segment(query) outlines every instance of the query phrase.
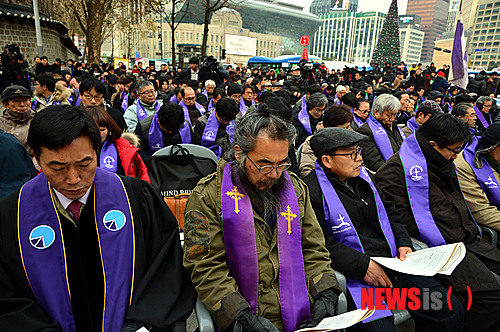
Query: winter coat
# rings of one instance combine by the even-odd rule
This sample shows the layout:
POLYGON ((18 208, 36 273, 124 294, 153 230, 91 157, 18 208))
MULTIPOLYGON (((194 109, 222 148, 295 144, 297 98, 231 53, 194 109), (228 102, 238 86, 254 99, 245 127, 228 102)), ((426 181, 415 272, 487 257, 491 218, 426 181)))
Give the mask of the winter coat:
MULTIPOLYGON (((467 253, 463 262, 459 264, 451 276, 437 275, 436 278, 446 287, 452 285, 455 292, 467 292, 467 285, 474 291, 499 290, 500 286, 490 268, 497 270, 500 266, 500 251, 482 239, 477 226, 470 215, 465 201, 459 188, 453 165, 444 166, 438 171, 429 164, 429 160, 444 159, 426 140, 422 141, 418 136, 417 130, 417 139, 426 158, 421 162, 427 162, 428 169, 429 195, 429 203, 430 211, 437 226, 447 244, 462 242, 466 245, 467 253)), ((399 153, 395 153, 377 172, 375 178, 377 185, 389 200, 393 201, 406 224, 409 235, 417 239, 421 239, 420 233, 415 220, 408 196, 404 170, 399 153)))
MULTIPOLYGON (((358 128, 357 132, 362 134, 368 136, 368 140, 364 141, 359 144, 362 149, 362 155, 364 163, 369 170, 376 172, 384 162, 384 160, 375 142, 373 132, 366 121, 362 126, 358 128)), ((389 139, 393 152, 398 152, 403 140, 397 127, 394 121, 392 125, 392 131, 386 125, 382 125, 388 134, 389 139)))
MULTIPOLYGON (((129 176, 137 178, 151 183, 147 170, 146 166, 138 153, 138 148, 130 143, 127 136, 135 135, 131 133, 124 133, 121 138, 119 138, 115 141, 115 145, 117 149, 121 164, 124 170, 125 176, 129 176)), ((136 140, 133 138, 129 138, 133 141, 136 140)))
POLYGON ((68 100, 72 93, 72 91, 61 84, 57 83, 55 87, 54 91, 50 98, 48 102, 46 100, 43 96, 39 95, 35 92, 34 98, 32 102, 32 109, 38 112, 50 105, 70 105, 70 102, 68 100))
POLYGON ((478 94, 480 96, 484 95, 484 93, 486 89, 486 83, 484 79, 484 75, 478 74, 472 79, 470 81, 467 86, 467 90, 474 93, 478 94))
POLYGON ((5 109, 4 113, 0 118, 0 129, 4 131, 13 135, 21 142, 25 148, 29 151, 27 140, 28 133, 30 124, 32 120, 36 113, 31 109, 23 113, 16 112, 5 109))
POLYGON ((435 78, 431 88, 433 90, 438 90, 439 88, 443 88, 445 93, 450 86, 450 85, 446 80, 446 79, 440 76, 436 76, 436 78, 435 78))

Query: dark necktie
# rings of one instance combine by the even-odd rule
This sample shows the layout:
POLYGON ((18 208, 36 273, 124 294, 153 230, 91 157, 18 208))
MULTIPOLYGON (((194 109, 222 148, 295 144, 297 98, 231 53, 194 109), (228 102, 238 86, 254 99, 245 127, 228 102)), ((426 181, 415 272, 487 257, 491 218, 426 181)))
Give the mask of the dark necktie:
POLYGON ((67 210, 75 222, 75 224, 78 220, 80 212, 81 206, 84 204, 77 200, 74 200, 68 205, 67 210))

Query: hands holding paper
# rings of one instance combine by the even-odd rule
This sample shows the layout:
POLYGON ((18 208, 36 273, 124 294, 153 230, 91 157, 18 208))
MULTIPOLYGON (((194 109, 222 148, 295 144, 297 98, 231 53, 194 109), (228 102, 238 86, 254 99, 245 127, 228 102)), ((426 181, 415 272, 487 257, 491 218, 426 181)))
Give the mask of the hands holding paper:
POLYGON ((379 264, 372 260, 371 259, 369 265, 365 275, 364 280, 369 285, 377 287, 388 287, 393 288, 392 284, 390 280, 384 271, 379 264))
POLYGON ((412 252, 412 250, 411 248, 406 246, 403 246, 398 248, 398 254, 397 258, 398 258, 402 261, 404 261, 406 257, 406 255, 412 252))

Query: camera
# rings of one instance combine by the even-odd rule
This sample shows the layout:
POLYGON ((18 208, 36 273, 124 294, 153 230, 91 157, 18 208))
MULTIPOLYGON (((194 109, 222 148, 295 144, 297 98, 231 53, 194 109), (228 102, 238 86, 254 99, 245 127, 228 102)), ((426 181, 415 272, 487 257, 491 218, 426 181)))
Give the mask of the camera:
POLYGON ((204 56, 203 58, 202 56, 200 70, 203 71, 207 71, 212 73, 216 73, 219 68, 219 63, 216 58, 215 58, 212 56, 204 56))

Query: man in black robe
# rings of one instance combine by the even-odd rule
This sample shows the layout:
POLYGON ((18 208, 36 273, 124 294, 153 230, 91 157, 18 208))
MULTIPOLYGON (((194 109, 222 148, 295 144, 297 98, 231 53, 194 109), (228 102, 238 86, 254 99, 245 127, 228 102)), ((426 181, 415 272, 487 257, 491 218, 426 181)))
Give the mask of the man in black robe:
MULTIPOLYGON (((33 120, 28 139, 43 173, 23 187, 21 191, 12 194, 0 201, 0 309, 0 325, 4 331, 62 331, 64 322, 53 317, 58 315, 73 318, 75 331, 102 331, 109 313, 105 309, 116 299, 104 300, 114 293, 107 288, 121 280, 120 273, 114 275, 117 279, 110 279, 112 274, 104 262, 110 260, 100 253, 109 239, 101 234, 102 225, 97 217, 99 207, 102 203, 96 197, 101 196, 112 201, 113 197, 96 188, 98 177, 109 177, 110 173, 97 169, 97 152, 100 142, 99 130, 89 113, 72 106, 52 106, 37 114, 33 120), (46 308, 35 294, 36 283, 51 282, 57 273, 49 269, 37 274, 29 274, 29 252, 46 250, 61 239, 34 243, 31 236, 35 229, 30 234, 29 239, 34 249, 20 244, 26 241, 18 230, 27 219, 18 214, 18 203, 28 190, 30 183, 45 176, 48 183, 52 205, 46 208, 59 218, 60 231, 56 229, 56 235, 61 233, 66 268, 67 287, 62 291, 70 294, 71 308, 66 308, 69 312, 50 314, 52 308, 46 308), (75 202, 83 203, 76 210, 71 208, 75 202)), ((113 180, 121 180, 120 189, 129 199, 131 220, 127 219, 128 223, 133 225, 133 262, 124 260, 133 266, 131 282, 114 289, 115 294, 121 296, 126 292, 126 305, 117 308, 125 313, 123 317, 113 323, 123 332, 136 331, 143 326, 152 331, 170 331, 173 324, 188 317, 194 305, 195 292, 182 265, 182 250, 180 244, 177 224, 173 215, 152 187, 146 182, 128 177, 120 177, 113 180)), ((35 210, 29 201, 20 211, 35 214, 35 222, 47 228, 48 218, 44 208, 35 210)), ((61 289, 49 289, 48 297, 53 304, 65 300, 56 296, 50 297, 52 291, 61 294, 61 289)), ((119 259, 118 253, 123 252, 123 248, 113 248, 112 252, 119 259)), ((53 264, 50 257, 45 257, 48 265, 61 266, 57 262, 53 264)))

